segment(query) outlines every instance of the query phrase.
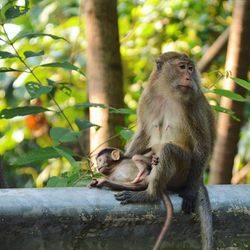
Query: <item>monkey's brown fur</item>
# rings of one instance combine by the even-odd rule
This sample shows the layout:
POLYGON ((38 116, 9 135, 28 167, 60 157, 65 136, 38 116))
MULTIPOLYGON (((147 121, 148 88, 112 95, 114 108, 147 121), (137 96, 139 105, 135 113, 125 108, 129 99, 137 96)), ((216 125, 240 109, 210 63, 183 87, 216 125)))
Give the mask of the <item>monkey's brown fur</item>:
POLYGON ((183 199, 182 209, 187 213, 192 212, 196 206, 200 216, 202 232, 203 249, 212 249, 213 242, 212 235, 212 221, 210 205, 208 194, 203 182, 203 172, 207 165, 212 152, 214 140, 214 121, 212 112, 210 106, 200 88, 200 78, 193 62, 186 55, 175 52, 169 52, 161 55, 157 62, 157 67, 151 74, 148 85, 145 89, 140 99, 138 111, 137 131, 128 147, 125 156, 131 156, 143 152, 146 148, 153 147, 157 149, 154 151, 159 157, 159 164, 153 168, 149 176, 149 182, 146 190, 137 192, 129 191, 124 191, 117 194, 116 197, 122 204, 155 201, 167 190, 177 192, 183 199))

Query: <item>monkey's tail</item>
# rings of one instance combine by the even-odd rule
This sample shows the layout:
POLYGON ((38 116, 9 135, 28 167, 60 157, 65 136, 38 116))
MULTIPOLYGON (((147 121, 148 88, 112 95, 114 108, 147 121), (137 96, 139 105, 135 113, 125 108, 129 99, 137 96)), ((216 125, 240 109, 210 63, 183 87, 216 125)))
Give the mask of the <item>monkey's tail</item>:
POLYGON ((162 195, 162 199, 167 212, 166 215, 165 221, 160 233, 156 242, 153 248, 153 250, 157 250, 159 249, 165 235, 171 223, 173 215, 173 206, 171 201, 168 195, 163 193, 162 195))
POLYGON ((213 231, 212 218, 212 214, 210 202, 207 189, 204 185, 201 185, 199 190, 198 197, 198 207, 197 207, 200 220, 201 229, 202 245, 202 250, 212 250, 213 248, 213 231))

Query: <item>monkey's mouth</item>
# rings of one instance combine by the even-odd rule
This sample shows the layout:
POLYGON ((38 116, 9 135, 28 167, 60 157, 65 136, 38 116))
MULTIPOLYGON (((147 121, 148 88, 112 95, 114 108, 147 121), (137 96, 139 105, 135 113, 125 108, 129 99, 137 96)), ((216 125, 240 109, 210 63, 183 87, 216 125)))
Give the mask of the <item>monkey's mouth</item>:
POLYGON ((99 168, 98 167, 98 171, 101 173, 104 173, 109 172, 110 168, 108 165, 105 165, 99 168))
POLYGON ((179 85, 177 86, 180 90, 185 91, 189 91, 194 89, 190 86, 188 85, 187 85, 179 85))

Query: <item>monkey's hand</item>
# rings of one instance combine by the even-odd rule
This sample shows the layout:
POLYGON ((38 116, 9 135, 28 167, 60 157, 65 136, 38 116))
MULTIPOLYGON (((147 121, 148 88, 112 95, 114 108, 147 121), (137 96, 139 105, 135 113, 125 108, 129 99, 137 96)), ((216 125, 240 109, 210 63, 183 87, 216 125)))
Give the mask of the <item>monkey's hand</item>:
POLYGON ((159 157, 155 154, 153 154, 152 157, 151 162, 151 166, 154 167, 158 165, 159 163, 159 157))
POLYGON ((97 186, 98 182, 98 180, 96 179, 92 179, 92 180, 88 187, 90 188, 95 187, 97 186))
POLYGON ((98 179, 93 179, 89 186, 90 188, 94 187, 99 188, 103 187, 106 181, 105 179, 97 180, 98 179))
POLYGON ((196 203, 197 195, 196 195, 192 192, 188 192, 188 190, 185 190, 181 192, 180 191, 179 196, 183 198, 182 207, 183 212, 187 214, 193 213, 195 211, 195 207, 196 203))

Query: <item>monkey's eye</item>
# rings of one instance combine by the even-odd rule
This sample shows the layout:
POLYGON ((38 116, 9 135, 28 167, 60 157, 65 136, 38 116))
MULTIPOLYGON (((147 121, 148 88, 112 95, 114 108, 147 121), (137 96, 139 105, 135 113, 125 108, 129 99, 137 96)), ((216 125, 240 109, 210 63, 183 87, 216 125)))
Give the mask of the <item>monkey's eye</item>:
POLYGON ((188 69, 191 73, 193 70, 193 66, 189 66, 188 69))
POLYGON ((163 62, 162 64, 162 61, 156 61, 156 66, 158 71, 161 70, 162 66, 163 62))
POLYGON ((180 66, 179 64, 180 69, 186 69, 186 65, 185 64, 181 64, 180 66))

